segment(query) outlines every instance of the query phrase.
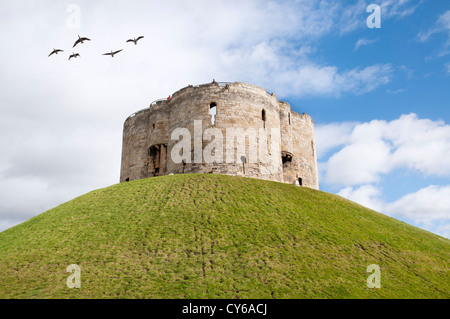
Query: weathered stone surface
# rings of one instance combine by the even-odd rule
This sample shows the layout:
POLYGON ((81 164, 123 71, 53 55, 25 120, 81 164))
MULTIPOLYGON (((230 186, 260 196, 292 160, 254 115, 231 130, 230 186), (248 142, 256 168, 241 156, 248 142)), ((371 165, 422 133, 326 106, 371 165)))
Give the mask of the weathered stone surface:
POLYGON ((188 86, 174 93, 170 100, 161 100, 127 118, 124 124, 121 172, 121 182, 169 174, 186 173, 214 173, 250 177, 289 183, 319 189, 313 120, 306 114, 292 112, 289 103, 277 101, 276 96, 259 87, 249 84, 236 82, 225 84, 212 83, 198 86, 188 86), (172 141, 172 133, 179 128, 186 128, 190 134, 190 146, 191 156, 186 159, 186 164, 176 161, 171 152, 182 138, 176 135, 172 141), (245 138, 245 150, 240 152, 237 140, 246 134, 251 134, 245 138), (214 123, 211 118, 210 109, 213 105, 217 108, 214 123), (236 130, 234 143, 230 133, 232 129, 236 130), (245 156, 246 163, 242 163, 242 156, 245 156))

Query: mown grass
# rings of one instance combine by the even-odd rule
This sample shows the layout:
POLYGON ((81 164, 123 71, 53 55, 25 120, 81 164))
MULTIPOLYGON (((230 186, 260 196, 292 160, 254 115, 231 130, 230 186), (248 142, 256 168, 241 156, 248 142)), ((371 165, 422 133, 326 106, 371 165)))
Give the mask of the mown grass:
POLYGON ((274 182, 229 176, 187 174, 160 177, 120 184, 91 192, 48 211, 0 234, 0 298, 364 298, 450 298, 450 275, 449 271, 450 241, 368 209, 332 194, 274 182), (66 269, 71 263, 81 266, 81 289, 69 289, 66 284, 67 276, 66 269), (367 268, 371 263, 381 266, 381 289, 367 288, 367 268))

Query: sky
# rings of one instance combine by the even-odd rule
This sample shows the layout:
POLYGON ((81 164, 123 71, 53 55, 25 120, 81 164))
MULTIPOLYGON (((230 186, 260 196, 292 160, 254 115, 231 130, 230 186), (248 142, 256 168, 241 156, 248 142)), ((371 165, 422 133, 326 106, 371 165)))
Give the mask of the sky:
POLYGON ((16 225, 60 204, 96 189, 119 183, 123 121, 131 114, 147 107, 154 100, 166 97, 186 86, 215 81, 252 83, 274 93, 279 99, 290 103, 293 111, 309 114, 314 119, 318 160, 320 189, 342 196, 385 214, 450 239, 450 0, 376 0, 367 1, 307 0, 290 1, 236 0, 108 1, 46 1, 20 0, 0 2, 0 108, 0 231, 16 225), (79 35, 92 39, 72 48, 79 35), (141 35, 145 37, 135 45, 125 41, 141 35), (101 54, 120 49, 124 50, 112 58, 101 54), (80 58, 67 60, 72 52, 80 53, 80 58), (55 47, 65 52, 48 56, 55 47))

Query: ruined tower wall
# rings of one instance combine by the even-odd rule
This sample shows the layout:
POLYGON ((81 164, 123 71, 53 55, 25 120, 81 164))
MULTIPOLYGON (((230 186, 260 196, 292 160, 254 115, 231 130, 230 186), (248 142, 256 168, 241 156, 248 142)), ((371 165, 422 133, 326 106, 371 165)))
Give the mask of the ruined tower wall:
POLYGON ((161 100, 152 104, 149 109, 139 111, 125 121, 124 128, 121 175, 121 182, 155 176, 182 173, 214 173, 259 178, 294 184, 299 184, 318 189, 317 169, 314 140, 314 126, 310 117, 305 114, 301 115, 291 111, 289 103, 277 101, 276 96, 259 87, 249 84, 236 82, 225 84, 212 83, 198 86, 188 86, 174 93, 169 100, 161 100), (171 155, 175 146, 179 147, 180 137, 176 135, 172 141, 172 132, 180 128, 187 129, 190 134, 191 157, 186 160, 186 164, 174 161, 171 155), (236 136, 254 132, 255 143, 251 143, 248 135, 245 141, 245 153, 240 155, 237 141, 226 141, 230 129, 242 130, 236 136), (222 136, 222 148, 211 147, 213 141, 219 141, 222 136), (212 105, 216 110, 213 123, 210 113, 212 105), (213 155, 215 160, 208 162, 204 156, 213 155), (235 157, 230 162, 230 154, 235 157), (245 163, 240 159, 245 156, 245 163), (202 135, 210 132, 210 136, 202 135), (256 148, 250 149, 250 144, 256 148))
MULTIPOLYGON (((169 131, 182 127, 188 128, 192 135, 191 144, 195 150, 195 131, 203 132, 212 128, 220 130, 223 141, 222 157, 214 163, 206 163, 193 152, 191 160, 184 168, 184 173, 215 173, 259 178, 283 181, 280 158, 276 156, 269 162, 265 163, 259 160, 259 147, 265 147, 270 150, 271 142, 278 151, 280 147, 280 134, 272 135, 270 140, 260 144, 258 137, 260 129, 270 133, 271 128, 279 129, 279 107, 276 98, 268 94, 264 89, 248 84, 221 85, 206 85, 198 87, 188 87, 174 94, 170 102, 171 116, 169 126, 169 131), (251 133, 252 129, 256 134, 256 149, 250 150, 248 136, 246 140, 245 154, 238 153, 238 144, 227 141, 227 133, 228 129, 244 129, 244 133, 251 133), (216 113, 213 125, 211 120, 210 109, 211 104, 216 106, 216 113), (194 120, 201 121, 201 129, 194 127, 194 120), (241 156, 245 156, 247 162, 242 165, 241 156), (265 114, 265 122, 262 117, 263 109, 265 114), (230 164, 230 153, 234 161, 230 164)), ((183 169, 183 164, 175 163, 169 159, 168 170, 175 173, 181 173, 183 169)), ((207 139, 202 139, 201 149, 205 148, 211 141, 207 139)), ((169 141, 168 151, 171 152, 173 147, 178 141, 169 141)))
POLYGON ((144 109, 128 117, 124 124, 123 133, 122 157, 120 182, 123 182, 127 180, 134 180, 148 177, 148 155, 147 150, 148 146, 149 114, 149 109, 144 109))
MULTIPOLYGON (((314 130, 314 124, 310 116, 306 114, 300 114, 293 112, 291 113, 292 129, 293 157, 293 161, 296 173, 296 182, 300 177, 302 180, 302 186, 318 189, 319 188, 318 179, 317 164, 315 143, 314 130)), ((290 183, 292 180, 292 176, 286 182, 290 183)))
POLYGON ((170 112, 169 101, 165 100, 162 100, 155 102, 150 106, 149 115, 149 122, 147 151, 148 159, 148 170, 147 177, 151 177, 166 174, 168 170, 167 165, 168 159, 167 146, 169 138, 170 138, 168 129, 170 116, 170 112))
POLYGON ((298 180, 297 175, 297 167, 298 166, 294 165, 296 159, 293 156, 295 148, 293 144, 292 129, 293 131, 293 124, 291 108, 289 104, 285 102, 279 102, 280 106, 280 118, 281 144, 281 153, 283 174, 283 178, 284 182, 288 183, 293 184, 298 180))
POLYGON ((168 128, 169 123, 170 109, 168 106, 168 100, 163 100, 153 103, 149 110, 149 120, 148 124, 149 128, 148 133, 148 142, 149 146, 158 144, 162 144, 167 143, 168 139, 170 138, 168 128))

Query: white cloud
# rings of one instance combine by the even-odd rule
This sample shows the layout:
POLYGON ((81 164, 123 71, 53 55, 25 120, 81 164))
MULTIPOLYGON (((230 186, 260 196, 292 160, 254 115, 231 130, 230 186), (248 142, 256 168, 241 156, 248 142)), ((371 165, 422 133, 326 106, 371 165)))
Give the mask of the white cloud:
POLYGON ((363 185, 357 188, 347 187, 339 191, 338 195, 358 203, 364 206, 372 209, 376 211, 381 211, 384 207, 384 203, 379 199, 382 193, 380 189, 373 185, 363 185))
POLYGON ((444 29, 449 30, 450 30, 450 10, 449 10, 444 13, 444 14, 440 16, 438 20, 438 24, 442 26, 444 29))
MULTIPOLYGON (((366 20, 370 13, 366 11, 369 4, 373 4, 375 1, 363 0, 358 0, 351 4, 341 1, 329 1, 328 5, 332 6, 335 17, 334 20, 334 27, 338 30, 341 35, 349 33, 359 29, 367 28, 366 20)), ((398 18, 402 18, 413 14, 423 1, 420 0, 386 0, 380 3, 382 21, 386 19, 398 18)))
POLYGON ((344 94, 364 94, 390 82, 393 76, 393 67, 389 64, 377 64, 365 67, 358 67, 348 70, 339 71, 336 66, 320 65, 310 60, 307 53, 314 50, 309 46, 301 47, 297 51, 286 53, 286 48, 277 41, 272 42, 264 41, 251 47, 232 48, 222 52, 220 59, 224 72, 221 77, 228 78, 238 75, 242 78, 245 78, 247 82, 254 83, 263 87, 269 88, 280 96, 329 96, 338 97, 344 94))
POLYGON ((325 184, 342 186, 337 194, 380 212, 408 222, 412 221, 425 229, 449 238, 450 212, 450 185, 430 185, 411 193, 404 195, 398 199, 390 202, 385 201, 381 187, 384 176, 398 169, 409 170, 425 176, 446 177, 450 176, 450 126, 442 121, 433 121, 429 119, 421 119, 415 114, 408 114, 391 121, 382 121, 376 120, 365 123, 336 123, 316 126, 317 146, 324 139, 325 144, 319 158, 321 179, 325 184))
POLYGON ((347 187, 339 191, 338 195, 348 199, 379 212, 384 213, 398 219, 408 221, 412 221, 423 228, 447 238, 450 238, 450 185, 441 186, 431 185, 409 194, 403 196, 397 200, 389 203, 384 201, 381 188, 370 184, 366 184, 355 188, 351 187, 347 187))
MULTIPOLYGON (((366 11, 369 4, 373 4, 375 1, 365 0, 353 1, 353 5, 346 2, 341 1, 337 3, 334 8, 335 13, 338 15, 336 26, 340 34, 346 34, 359 29, 367 28, 366 20, 370 13, 366 11)), ((386 0, 378 4, 381 6, 381 15, 382 21, 394 18, 403 18, 414 13, 421 4, 422 0, 386 0)))
POLYGON ((356 42, 354 50, 356 51, 362 46, 366 46, 373 43, 377 42, 379 40, 373 39, 360 38, 360 39, 356 42))
POLYGON ((366 20, 364 15, 367 14, 366 9, 368 5, 367 1, 362 0, 358 0, 355 4, 342 6, 340 14, 339 27, 340 33, 343 34, 349 33, 358 29, 366 28, 366 20))
POLYGON ((429 38, 435 34, 440 33, 447 33, 447 39, 443 47, 437 56, 441 57, 450 53, 449 46, 450 48, 450 9, 443 14, 439 17, 435 25, 431 28, 429 30, 420 32, 417 36, 418 41, 422 42, 426 42, 429 38))
POLYGON ((414 193, 408 194, 393 202, 386 205, 384 211, 390 215, 409 219, 413 220, 417 223, 429 224, 437 220, 450 220, 450 185, 442 186, 431 185, 414 193))
POLYGON ((341 123, 321 124, 315 125, 315 137, 317 148, 317 157, 321 158, 325 155, 330 151, 337 147, 344 145, 349 141, 352 132, 354 128, 358 123, 356 122, 345 122, 341 123))
POLYGON ((381 3, 382 15, 385 18, 397 17, 402 18, 413 14, 423 1, 403 0, 386 0, 381 3))
POLYGON ((391 81, 392 77, 393 70, 391 64, 378 64, 363 68, 365 69, 356 68, 343 74, 341 80, 341 85, 349 91, 347 92, 354 92, 357 94, 361 94, 369 92, 374 90, 380 86, 387 84, 391 81))
POLYGON ((388 89, 385 91, 390 94, 395 94, 393 95, 401 93, 405 91, 404 89, 398 89, 394 90, 388 89))
POLYGON ((354 143, 345 147, 340 151, 332 156, 327 163, 326 181, 331 184, 352 185, 357 185, 367 183, 376 182, 380 180, 380 175, 389 172, 391 168, 391 164, 389 161, 389 145, 381 140, 374 140, 367 143, 354 143))
POLYGON ((384 133, 384 137, 392 143, 392 152, 390 158, 395 168, 401 168, 405 167, 418 171, 426 176, 450 176, 450 125, 446 124, 442 121, 434 121, 427 119, 420 119, 413 113, 408 115, 402 115, 399 119, 389 122, 387 129, 384 133))
POLYGON ((417 36, 419 41, 424 42, 428 40, 431 36, 437 33, 443 32, 450 31, 450 9, 443 14, 439 17, 435 25, 431 28, 429 30, 420 32, 417 36))
POLYGON ((437 225, 435 226, 431 229, 429 230, 437 234, 439 234, 444 237, 450 239, 450 223, 445 223, 447 224, 437 225))
POLYGON ((390 64, 379 64, 370 66, 363 68, 358 67, 353 69, 341 72, 334 66, 322 66, 312 63, 306 63, 290 69, 289 64, 283 64, 283 68, 275 70, 268 68, 265 70, 272 70, 275 72, 268 72, 265 78, 270 80, 281 95, 290 95, 299 97, 304 96, 329 96, 338 97, 344 94, 363 94, 374 90, 383 85, 385 85, 391 81, 393 75, 393 71, 390 64))
MULTIPOLYGON (((348 134, 349 126, 342 124, 346 129, 346 133, 337 135, 335 143, 329 141, 327 145, 336 145, 341 144, 345 141, 344 145, 325 162, 325 179, 326 183, 348 186, 371 183, 379 181, 382 175, 391 172, 396 169, 408 169, 419 172, 425 176, 450 176, 450 126, 441 121, 434 121, 427 119, 419 119, 416 114, 403 115, 398 119, 389 122, 375 120, 367 123, 353 124, 352 134, 348 134)), ((328 131, 335 131, 336 123, 330 127, 326 125, 317 127, 319 137, 328 131)))

